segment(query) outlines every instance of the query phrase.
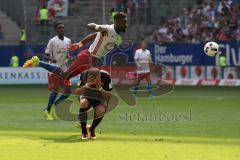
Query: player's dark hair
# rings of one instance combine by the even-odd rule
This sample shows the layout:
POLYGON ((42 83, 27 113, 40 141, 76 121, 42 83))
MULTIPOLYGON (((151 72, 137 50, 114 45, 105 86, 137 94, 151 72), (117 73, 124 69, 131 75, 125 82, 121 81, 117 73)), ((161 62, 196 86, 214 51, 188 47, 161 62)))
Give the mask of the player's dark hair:
POLYGON ((87 70, 87 76, 91 77, 95 77, 95 78, 100 74, 100 70, 97 68, 89 68, 91 69, 87 70))
POLYGON ((113 19, 114 17, 114 21, 117 20, 126 19, 127 18, 127 14, 123 12, 118 12, 114 15, 113 19))
POLYGON ((115 12, 115 8, 111 8, 110 12, 113 13, 111 12, 115 12))
POLYGON ((53 25, 55 29, 60 25, 64 25, 63 22, 59 21, 54 22, 54 25, 53 25))

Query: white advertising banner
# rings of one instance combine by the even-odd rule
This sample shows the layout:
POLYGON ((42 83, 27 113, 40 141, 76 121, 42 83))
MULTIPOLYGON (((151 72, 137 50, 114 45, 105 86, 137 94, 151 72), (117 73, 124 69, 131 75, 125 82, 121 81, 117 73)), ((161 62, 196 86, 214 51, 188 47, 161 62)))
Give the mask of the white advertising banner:
POLYGON ((224 79, 238 79, 238 68, 236 67, 228 67, 224 68, 224 79))
POLYGON ((217 80, 221 79, 221 68, 216 66, 207 66, 207 75, 206 76, 208 80, 217 80))
POLYGON ((183 66, 185 65, 181 66, 176 66, 176 79, 189 79, 190 77, 189 66, 183 66))
POLYGON ((3 67, 1 68, 0 66, 0 84, 47 84, 48 80, 48 72, 45 70, 41 68, 28 68, 26 69, 18 67, 18 68, 3 67))
POLYGON ((191 68, 191 73, 190 76, 191 74, 190 78, 193 79, 205 79, 205 70, 204 66, 193 66, 189 67, 191 68))
POLYGON ((198 84, 199 80, 197 79, 177 79, 175 83, 175 85, 182 86, 196 86, 198 84))

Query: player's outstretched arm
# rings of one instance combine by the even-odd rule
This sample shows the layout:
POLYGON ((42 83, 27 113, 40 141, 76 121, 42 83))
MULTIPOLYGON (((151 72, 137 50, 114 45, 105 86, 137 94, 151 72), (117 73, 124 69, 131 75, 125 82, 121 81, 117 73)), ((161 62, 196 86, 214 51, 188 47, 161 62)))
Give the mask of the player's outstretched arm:
POLYGON ((90 34, 82 39, 80 42, 69 45, 66 49, 66 50, 71 51, 77 50, 78 49, 82 47, 88 43, 94 41, 94 40, 96 37, 97 33, 94 33, 90 34))
POLYGON ((103 25, 99 25, 94 23, 90 23, 87 25, 87 29, 88 27, 89 29, 94 31, 97 32, 101 32, 103 36, 107 36, 107 31, 108 31, 107 27, 103 25))
POLYGON ((96 83, 95 81, 92 82, 88 81, 85 85, 72 91, 72 94, 75 95, 81 95, 85 93, 87 89, 90 89, 92 87, 89 87, 96 83))

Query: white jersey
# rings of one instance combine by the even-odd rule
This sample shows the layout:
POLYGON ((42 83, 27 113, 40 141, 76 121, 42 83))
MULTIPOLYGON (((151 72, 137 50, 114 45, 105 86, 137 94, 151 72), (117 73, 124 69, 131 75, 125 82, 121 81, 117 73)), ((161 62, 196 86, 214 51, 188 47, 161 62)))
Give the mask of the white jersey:
POLYGON ((71 40, 65 36, 63 40, 59 39, 58 36, 56 36, 54 37, 53 38, 49 40, 47 47, 45 51, 45 54, 50 54, 50 57, 56 60, 57 62, 56 64, 64 70, 68 69, 67 68, 66 63, 68 52, 65 48, 69 45, 71 44, 71 40))
POLYGON ((150 71, 149 63, 152 61, 150 51, 146 49, 145 50, 139 49, 137 50, 136 50, 135 54, 134 59, 137 65, 137 74, 147 73, 151 72, 150 71))
POLYGON ((90 55, 91 54, 95 56, 100 57, 104 56, 114 49, 114 48, 117 43, 117 36, 118 36, 114 28, 114 24, 110 25, 98 25, 101 27, 105 27, 108 31, 106 36, 104 36, 99 32, 98 32, 96 37, 94 41, 89 48, 90 55))

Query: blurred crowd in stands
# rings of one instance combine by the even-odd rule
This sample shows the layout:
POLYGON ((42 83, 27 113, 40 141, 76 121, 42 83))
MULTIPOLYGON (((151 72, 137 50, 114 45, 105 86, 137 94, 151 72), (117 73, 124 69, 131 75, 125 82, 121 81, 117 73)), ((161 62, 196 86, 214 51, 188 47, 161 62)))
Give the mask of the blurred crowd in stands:
POLYGON ((173 18, 161 20, 155 31, 146 35, 146 39, 151 42, 165 43, 180 42, 194 43, 206 41, 221 41, 236 40, 240 40, 240 29, 239 25, 240 21, 240 4, 236 2, 229 0, 222 0, 218 1, 214 0, 204 1, 199 0, 195 6, 187 8, 183 8, 179 16, 173 18))
POLYGON ((76 15, 75 14, 75 0, 39 0, 38 8, 36 12, 35 19, 35 21, 37 25, 41 25, 42 29, 42 34, 48 34, 47 26, 57 17, 72 16, 76 15))
POLYGON ((149 0, 115 0, 116 6, 116 11, 122 11, 128 14, 128 15, 131 19, 137 16, 139 17, 141 22, 143 22, 144 16, 144 14, 146 11, 147 6, 148 8, 149 0), (139 11, 137 14, 137 10, 139 11))
MULTIPOLYGON (((194 6, 183 8, 179 14, 175 17, 167 18, 165 17, 159 20, 159 24, 154 28, 152 32, 147 32, 145 38, 148 42, 167 43, 179 42, 190 43, 196 43, 206 41, 217 41, 240 40, 240 0, 197 0, 197 2, 194 6)), ((38 0, 39 4, 36 11, 35 20, 36 24, 40 26, 43 34, 48 33, 46 25, 47 26, 57 17, 70 16, 74 16, 76 13, 76 0, 38 0)), ((146 8, 151 0, 115 0, 115 10, 111 11, 110 21, 112 21, 112 17, 115 11, 123 11, 127 13, 131 17, 137 16, 136 13, 136 9, 146 8)), ((4 38, 3 37, 2 28, 0 23, 0 39, 4 38)), ((137 13, 139 17, 142 17, 141 13, 137 13)))
POLYGON ((39 7, 37 11, 36 16, 39 16, 39 11, 42 7, 46 7, 48 9, 49 13, 49 18, 61 17, 66 16, 74 16, 75 9, 75 1, 77 0, 39 0, 39 3, 38 7, 39 7))
POLYGON ((2 26, 0 22, 0 39, 3 39, 2 26))
POLYGON ((116 10, 119 11, 123 11, 129 15, 130 17, 135 16, 134 10, 137 8, 144 8, 148 2, 150 0, 115 0, 116 2, 116 10))

